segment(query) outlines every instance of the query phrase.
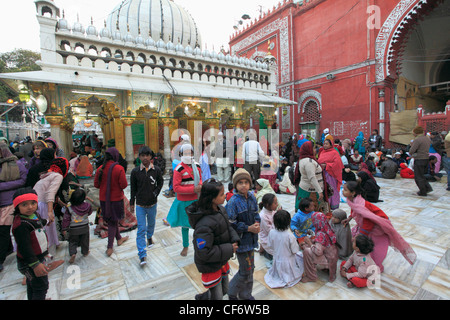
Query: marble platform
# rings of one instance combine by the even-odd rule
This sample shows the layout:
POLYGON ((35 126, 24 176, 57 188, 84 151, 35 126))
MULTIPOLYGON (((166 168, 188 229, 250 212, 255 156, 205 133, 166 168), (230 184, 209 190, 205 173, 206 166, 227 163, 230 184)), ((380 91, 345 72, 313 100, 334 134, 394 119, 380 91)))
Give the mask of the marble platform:
MULTIPOLYGON (((398 178, 394 180, 377 179, 381 189, 381 199, 385 200, 377 205, 386 212, 401 235, 411 244, 417 255, 417 260, 412 266, 397 252, 390 248, 384 263, 385 269, 382 275, 379 289, 349 289, 346 285, 347 281, 338 275, 335 282, 329 284, 327 273, 318 270, 319 278, 317 282, 304 284, 300 283, 289 289, 271 289, 264 283, 264 276, 267 271, 266 259, 255 253, 256 266, 254 277, 253 295, 258 300, 423 300, 450 299, 450 236, 449 232, 450 220, 450 192, 446 191, 446 181, 431 183, 434 190, 428 197, 420 197, 416 195, 417 189, 413 180, 398 178)), ((197 293, 204 291, 199 274, 193 261, 193 247, 189 249, 187 257, 179 256, 182 249, 181 229, 166 227, 162 220, 167 214, 173 200, 160 195, 158 202, 158 211, 154 238, 155 245, 148 250, 147 265, 140 268, 136 247, 136 230, 124 234, 131 238, 121 246, 115 246, 113 255, 109 258, 105 254, 107 239, 102 239, 94 234, 95 225, 91 226, 90 254, 85 258, 79 253, 74 264, 70 266, 67 242, 63 242, 56 252, 56 259, 63 259, 67 262, 49 274, 50 286, 47 297, 55 300, 192 300, 197 293)), ((0 274, 0 300, 26 300, 26 286, 21 285, 23 276, 17 270, 15 254, 10 254, 4 264, 4 269, 0 274)), ((279 202, 293 214, 294 208, 294 196, 278 195, 279 202)), ((237 260, 231 259, 232 275, 237 271, 237 260)), ((350 212, 347 204, 342 203, 341 207, 348 213, 350 212)), ((167 181, 163 191, 167 188, 167 181)))

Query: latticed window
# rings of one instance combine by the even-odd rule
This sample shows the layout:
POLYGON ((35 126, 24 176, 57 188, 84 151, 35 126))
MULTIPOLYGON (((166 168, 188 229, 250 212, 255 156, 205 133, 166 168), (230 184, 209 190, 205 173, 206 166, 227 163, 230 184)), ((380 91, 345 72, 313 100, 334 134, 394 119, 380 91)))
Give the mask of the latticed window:
POLYGON ((303 117, 303 122, 319 122, 321 118, 321 114, 320 114, 318 106, 316 102, 314 101, 310 101, 305 105, 303 117))
POLYGON ((436 132, 440 133, 443 131, 447 131, 445 120, 446 119, 439 120, 435 119, 437 120, 430 120, 424 121, 425 125, 425 130, 428 132, 436 132))

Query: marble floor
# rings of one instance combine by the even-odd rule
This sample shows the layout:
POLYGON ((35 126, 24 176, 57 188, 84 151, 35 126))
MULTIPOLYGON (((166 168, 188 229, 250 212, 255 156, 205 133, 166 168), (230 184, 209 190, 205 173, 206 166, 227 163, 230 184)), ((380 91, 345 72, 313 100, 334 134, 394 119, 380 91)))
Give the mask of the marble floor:
MULTIPOLYGON (((271 289, 265 284, 264 276, 267 271, 266 259, 255 253, 256 266, 254 277, 253 295, 258 300, 425 300, 450 299, 450 232, 450 192, 446 191, 445 181, 432 184, 434 191, 426 198, 416 196, 417 189, 413 180, 398 178, 394 180, 377 179, 381 189, 381 198, 384 202, 376 204, 386 212, 401 235, 411 244, 417 255, 417 260, 412 266, 397 252, 390 248, 384 263, 385 269, 381 277, 380 288, 348 289, 344 279, 338 275, 337 280, 332 283, 327 281, 328 276, 324 271, 319 271, 319 280, 313 283, 300 283, 288 289, 271 289)), ((63 259, 67 262, 49 274, 50 285, 47 297, 56 300, 192 300, 197 293, 204 291, 199 274, 193 261, 193 250, 191 246, 187 257, 179 256, 182 246, 180 229, 165 226, 162 220, 167 214, 173 200, 160 195, 158 202, 158 213, 154 238, 155 245, 148 250, 147 266, 140 267, 135 242, 136 230, 125 233, 131 238, 121 246, 116 246, 111 257, 105 255, 107 239, 102 239, 93 234, 95 226, 91 225, 90 255, 84 258, 79 252, 74 264, 69 265, 68 243, 64 241, 56 253, 56 259, 63 259)), ((17 270, 15 254, 10 254, 4 264, 4 269, 0 274, 0 300, 26 300, 26 286, 21 285, 23 276, 17 270)), ((293 214, 294 208, 294 196, 286 195, 278 195, 279 202, 293 214)), ((237 271, 237 260, 231 260, 232 275, 237 271)), ((349 208, 345 202, 340 205, 349 214, 349 208)))

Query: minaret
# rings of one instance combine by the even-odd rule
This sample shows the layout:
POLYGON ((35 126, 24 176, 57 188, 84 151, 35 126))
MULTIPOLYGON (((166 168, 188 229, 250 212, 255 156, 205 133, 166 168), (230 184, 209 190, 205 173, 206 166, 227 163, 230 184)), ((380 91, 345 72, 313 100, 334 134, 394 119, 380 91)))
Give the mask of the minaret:
POLYGON ((55 5, 54 1, 46 0, 35 0, 36 10, 36 14, 40 27, 40 39, 41 61, 49 63, 57 63, 56 46, 56 35, 55 35, 57 23, 60 16, 60 9, 55 5))

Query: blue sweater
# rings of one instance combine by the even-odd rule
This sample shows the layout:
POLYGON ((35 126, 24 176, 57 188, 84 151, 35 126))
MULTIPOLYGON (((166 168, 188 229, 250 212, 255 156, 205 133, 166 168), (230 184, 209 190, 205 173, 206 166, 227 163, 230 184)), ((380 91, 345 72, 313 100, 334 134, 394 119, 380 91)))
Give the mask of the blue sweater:
POLYGON ((312 223, 312 219, 311 218, 314 211, 308 212, 310 213, 305 213, 300 210, 298 210, 296 214, 293 217, 291 221, 291 230, 293 231, 296 238, 302 238, 306 236, 307 236, 308 229, 309 230, 313 230, 311 231, 315 232, 315 228, 312 223), (296 229, 300 232, 300 236, 298 236, 295 232, 296 229))
POLYGON ((260 222, 260 217, 258 211, 257 201, 253 193, 249 191, 247 198, 235 192, 233 197, 227 202, 226 209, 230 222, 233 227, 237 232, 241 239, 237 252, 248 252, 258 247, 258 234, 248 232, 248 226, 252 225, 256 222, 260 222))

